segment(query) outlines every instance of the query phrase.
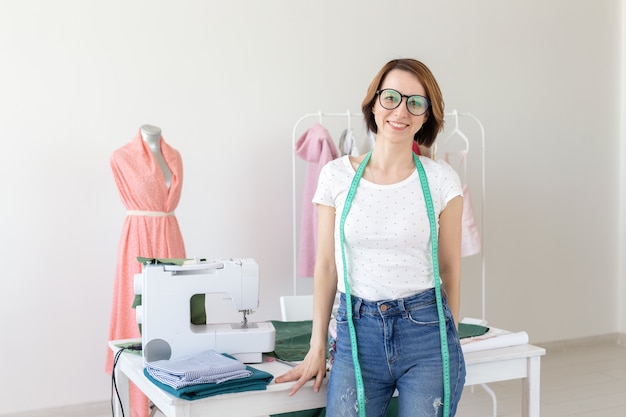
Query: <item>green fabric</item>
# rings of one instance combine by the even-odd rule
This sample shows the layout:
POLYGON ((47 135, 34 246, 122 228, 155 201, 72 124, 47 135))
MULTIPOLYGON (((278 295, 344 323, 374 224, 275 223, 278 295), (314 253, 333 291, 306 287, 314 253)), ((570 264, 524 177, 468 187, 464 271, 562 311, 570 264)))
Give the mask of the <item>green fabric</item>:
POLYGON ((293 412, 284 413, 272 415, 270 417, 326 417, 325 407, 320 408, 305 410, 293 412))
POLYGON ((312 320, 307 320, 303 321, 286 322, 280 321, 271 321, 276 331, 274 356, 280 359, 288 361, 299 361, 303 360, 310 347, 310 340, 312 329, 312 320))
POLYGON ((206 313, 205 298, 205 294, 196 294, 191 297, 190 302, 190 309, 191 323, 197 325, 206 324, 207 320, 206 313))
POLYGON ((144 265, 147 264, 156 264, 175 265, 182 266, 187 259, 181 258, 150 258, 138 256, 137 261, 144 265))
POLYGON ((392 397, 389 406, 385 415, 385 417, 397 417, 398 415, 398 398, 396 397, 392 397))
POLYGON ((459 338, 462 339, 472 337, 480 336, 486 333, 490 329, 484 326, 473 324, 463 323, 459 323, 458 328, 459 338))

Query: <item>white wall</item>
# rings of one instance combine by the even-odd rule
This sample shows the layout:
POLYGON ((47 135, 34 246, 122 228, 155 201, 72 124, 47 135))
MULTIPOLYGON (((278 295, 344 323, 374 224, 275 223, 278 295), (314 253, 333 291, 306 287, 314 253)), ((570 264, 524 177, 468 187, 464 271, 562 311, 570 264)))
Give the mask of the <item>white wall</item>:
MULTIPOLYGON (((621 81, 622 103, 620 112, 621 116, 620 166, 621 170, 620 181, 621 179, 620 192, 621 199, 619 228, 620 238, 620 242, 617 255, 620 265, 618 282, 619 296, 618 317, 620 318, 619 323, 619 333, 626 333, 626 257, 623 256, 626 249, 626 164, 623 163, 626 161, 626 25, 622 23, 622 35, 621 56, 622 60, 621 67, 621 81)), ((622 0, 622 22, 626 22, 626 0, 622 0)))
MULTIPOLYGON (((624 303, 624 275, 619 276, 619 234, 620 170, 620 67, 623 1, 559 0, 397 2, 367 1, 164 1, 0 0, 0 136, 4 153, 0 167, 4 196, 0 211, 0 250, 4 261, 0 292, 0 316, 2 372, 0 414, 108 399, 110 384, 104 365, 116 251, 124 214, 107 160, 114 149, 128 143, 142 123, 160 125, 166 140, 181 152, 185 166, 183 194, 177 213, 189 255, 253 257, 260 262, 262 278, 261 306, 251 320, 279 318, 278 296, 292 292, 291 211, 291 130, 296 120, 307 112, 357 110, 371 77, 389 58, 416 57, 426 62, 438 77, 449 109, 473 112, 487 128, 486 250, 488 277, 487 317, 493 326, 528 331, 534 343, 625 331, 623 310, 618 325, 618 306, 624 303)), ((467 260, 462 314, 480 315, 476 259, 467 260)))

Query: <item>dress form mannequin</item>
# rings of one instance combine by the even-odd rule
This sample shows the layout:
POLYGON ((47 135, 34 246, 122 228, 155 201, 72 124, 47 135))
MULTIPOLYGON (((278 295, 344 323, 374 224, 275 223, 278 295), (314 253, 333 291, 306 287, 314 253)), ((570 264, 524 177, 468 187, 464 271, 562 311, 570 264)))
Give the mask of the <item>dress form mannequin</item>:
POLYGON ((144 124, 140 129, 142 138, 148 145, 161 169, 162 170, 165 182, 168 188, 171 186, 172 174, 165 161, 161 152, 161 128, 152 125, 144 124))
MULTIPOLYGON (((140 326, 137 322, 134 307, 142 302, 134 290, 133 278, 135 274, 141 273, 142 267, 137 260, 138 256, 161 258, 185 258, 186 254, 182 235, 174 212, 180 200, 183 178, 183 168, 181 154, 166 142, 157 126, 144 125, 137 129, 131 141, 114 151, 110 160, 113 176, 123 204, 127 211, 122 228, 115 271, 111 318, 109 328, 109 340, 140 338, 140 326)), ((148 417, 150 413, 148 399, 136 386, 131 384, 130 399, 130 417, 148 417)), ((193 303, 191 317, 194 324, 206 324, 206 316, 203 298, 198 300, 197 314, 193 303)), ((110 349, 106 349, 106 372, 112 373, 114 358, 110 349)))

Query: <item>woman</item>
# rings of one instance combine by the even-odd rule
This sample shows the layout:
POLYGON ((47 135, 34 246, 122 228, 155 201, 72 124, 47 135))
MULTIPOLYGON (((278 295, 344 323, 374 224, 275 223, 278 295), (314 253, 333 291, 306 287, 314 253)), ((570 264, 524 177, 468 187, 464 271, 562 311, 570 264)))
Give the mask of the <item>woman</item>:
MULTIPOLYGON (((318 206, 318 245, 314 279, 314 311, 310 349, 302 364, 275 379, 277 383, 297 380, 289 395, 295 394, 304 383, 315 377, 314 390, 318 391, 325 375, 327 332, 333 302, 337 289, 341 294, 337 322, 337 344, 328 386, 327 416, 358 416, 360 404, 368 417, 384 416, 394 391, 398 390, 399 416, 443 415, 444 387, 439 321, 435 295, 434 262, 432 255, 430 225, 426 207, 426 199, 412 149, 414 139, 420 146, 431 147, 443 125, 444 107, 440 89, 430 70, 421 62, 411 59, 397 59, 386 64, 370 84, 362 108, 367 128, 377 135, 371 154, 355 157, 345 156, 329 163, 323 168, 313 200, 318 206), (353 363, 349 317, 351 311, 359 360, 353 363), (359 379, 364 389, 364 402, 358 400, 359 379), (351 202, 349 190, 354 181, 357 186, 351 202), (363 163, 364 169, 359 180, 359 168, 363 163), (347 289, 344 280, 344 269, 347 273, 347 289), (351 306, 346 303, 348 289, 351 306)), ((443 298, 449 360, 449 415, 453 417, 464 385, 465 368, 456 326, 460 301, 460 260, 462 193, 458 176, 449 165, 424 157, 418 157, 426 176, 438 229, 438 262, 443 298)))

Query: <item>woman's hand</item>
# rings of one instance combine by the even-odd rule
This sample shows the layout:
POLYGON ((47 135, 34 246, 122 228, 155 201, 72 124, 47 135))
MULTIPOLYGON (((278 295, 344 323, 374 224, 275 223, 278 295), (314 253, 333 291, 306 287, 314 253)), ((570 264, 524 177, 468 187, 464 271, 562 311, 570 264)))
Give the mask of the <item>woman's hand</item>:
POLYGON ((293 381, 297 381, 291 390, 288 396, 293 396, 304 384, 313 378, 315 378, 313 388, 314 392, 319 392, 321 386, 326 373, 326 361, 325 352, 315 353, 310 350, 307 354, 302 362, 292 369, 284 374, 278 376, 275 380, 276 383, 281 383, 293 381))

